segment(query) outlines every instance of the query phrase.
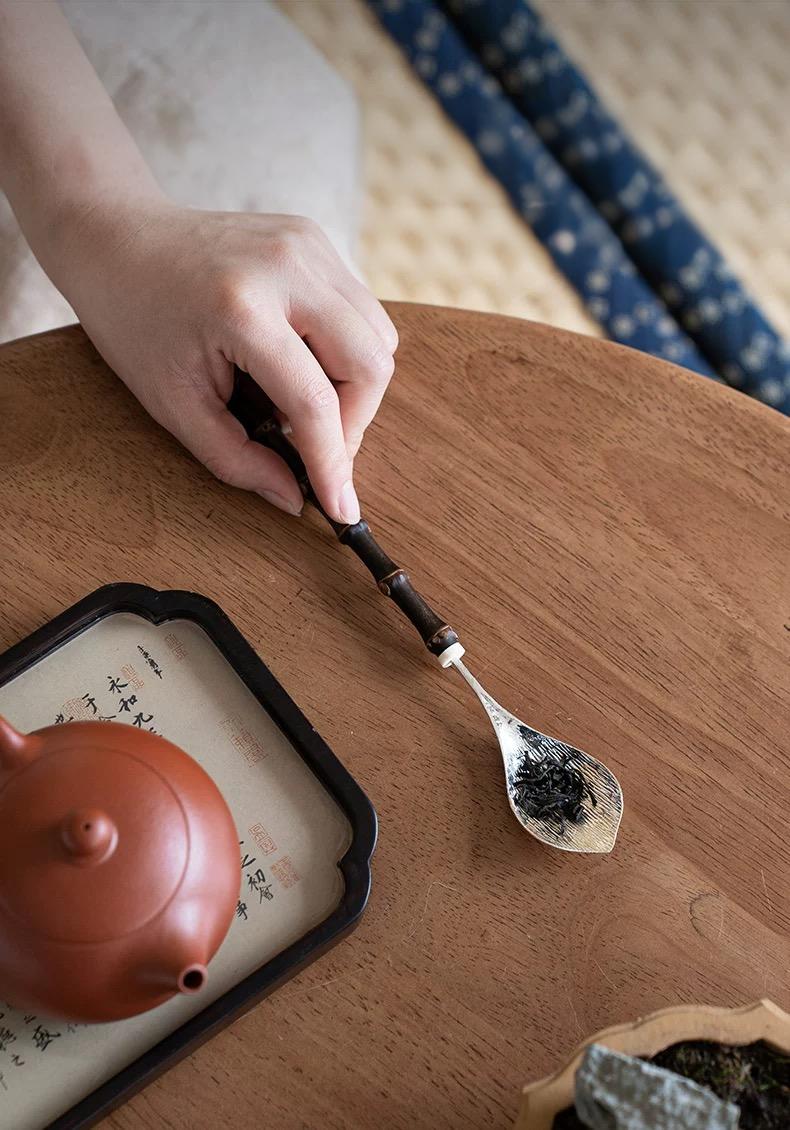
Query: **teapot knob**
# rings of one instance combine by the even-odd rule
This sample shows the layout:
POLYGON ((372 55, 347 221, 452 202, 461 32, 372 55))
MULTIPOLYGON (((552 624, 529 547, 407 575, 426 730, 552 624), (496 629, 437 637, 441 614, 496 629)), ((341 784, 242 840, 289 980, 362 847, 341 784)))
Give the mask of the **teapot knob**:
POLYGON ((111 819, 104 813, 95 809, 82 809, 73 811, 66 816, 60 827, 61 842, 75 863, 102 863, 116 848, 118 837, 117 828, 111 819))

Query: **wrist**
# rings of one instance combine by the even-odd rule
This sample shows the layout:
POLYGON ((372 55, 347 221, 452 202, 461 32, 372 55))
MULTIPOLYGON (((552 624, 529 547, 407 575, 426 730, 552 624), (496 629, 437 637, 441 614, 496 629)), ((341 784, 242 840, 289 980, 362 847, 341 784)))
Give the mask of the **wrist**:
POLYGON ((37 256, 54 283, 74 306, 82 280, 86 275, 100 275, 104 264, 150 219, 173 206, 157 186, 127 185, 96 184, 77 193, 62 196, 44 218, 46 230, 41 233, 41 252, 37 256))
POLYGON ((52 280, 62 289, 62 277, 83 251, 91 247, 98 251, 103 240, 114 238, 115 231, 123 238, 124 222, 131 223, 134 212, 146 207, 163 206, 168 202, 138 151, 121 146, 118 153, 97 157, 98 146, 89 139, 71 137, 71 144, 59 146, 50 157, 49 167, 44 169, 36 153, 26 162, 24 151, 18 155, 17 167, 8 170, 7 194, 32 250, 52 280))

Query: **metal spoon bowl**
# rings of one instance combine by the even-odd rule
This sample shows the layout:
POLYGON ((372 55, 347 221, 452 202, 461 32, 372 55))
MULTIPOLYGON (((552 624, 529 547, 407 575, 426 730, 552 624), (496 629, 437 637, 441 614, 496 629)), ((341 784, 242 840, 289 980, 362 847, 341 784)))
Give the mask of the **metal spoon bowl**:
POLYGON ((460 659, 452 659, 452 666, 456 668, 474 691, 489 717, 499 743, 504 765, 507 793, 510 807, 519 823, 533 836, 548 846, 571 852, 600 853, 610 852, 615 843, 623 811, 623 797, 619 782, 607 767, 585 752, 531 728, 502 707, 481 685, 460 659), (565 759, 578 768, 595 799, 595 804, 587 801, 580 821, 541 819, 528 815, 519 799, 520 790, 515 787, 516 776, 526 760, 543 765, 548 758, 565 759))

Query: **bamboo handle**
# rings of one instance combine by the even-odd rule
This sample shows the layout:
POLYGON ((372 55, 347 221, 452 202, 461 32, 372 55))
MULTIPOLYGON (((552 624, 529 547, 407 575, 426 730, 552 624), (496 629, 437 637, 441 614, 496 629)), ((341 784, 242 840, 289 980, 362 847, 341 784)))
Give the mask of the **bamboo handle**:
POLYGON ((325 517, 341 543, 350 547, 370 571, 382 593, 391 598, 416 628, 428 649, 446 666, 464 653, 454 630, 436 614, 413 587, 407 573, 395 563, 376 541, 367 523, 362 519, 353 526, 337 522, 328 515, 316 496, 299 453, 282 431, 275 414, 275 406, 260 386, 249 375, 236 368, 234 390, 228 405, 229 410, 243 425, 249 437, 276 452, 287 464, 295 476, 305 498, 325 517))

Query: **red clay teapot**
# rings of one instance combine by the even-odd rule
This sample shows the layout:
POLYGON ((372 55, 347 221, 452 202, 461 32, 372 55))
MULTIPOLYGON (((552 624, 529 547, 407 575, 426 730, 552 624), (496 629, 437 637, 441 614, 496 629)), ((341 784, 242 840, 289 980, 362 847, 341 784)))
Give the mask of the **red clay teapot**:
POLYGON ((175 994, 200 992, 207 980, 206 966, 224 939, 233 917, 240 887, 238 836, 231 813, 214 782, 190 756, 158 735, 123 724, 107 722, 70 722, 22 735, 0 717, 0 999, 16 1007, 47 1016, 87 1022, 116 1020, 152 1009, 175 994))

